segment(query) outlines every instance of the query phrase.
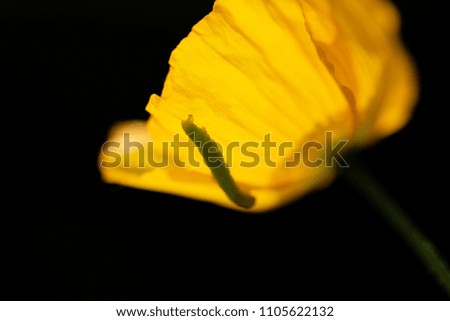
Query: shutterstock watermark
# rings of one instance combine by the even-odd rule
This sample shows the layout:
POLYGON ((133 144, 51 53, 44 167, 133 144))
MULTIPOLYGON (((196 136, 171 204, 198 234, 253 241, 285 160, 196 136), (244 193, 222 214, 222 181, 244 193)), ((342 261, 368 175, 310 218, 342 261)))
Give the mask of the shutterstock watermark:
POLYGON ((349 140, 333 140, 333 132, 329 131, 324 133, 323 141, 313 140, 304 142, 300 147, 292 141, 274 142, 269 132, 259 141, 238 142, 234 141, 226 145, 222 145, 212 140, 207 142, 194 139, 191 141, 181 140, 187 135, 178 133, 174 135, 173 140, 157 143, 151 141, 144 143, 132 140, 130 133, 124 133, 121 141, 108 141, 103 144, 101 151, 103 155, 100 166, 106 168, 114 168, 119 167, 130 168, 133 159, 133 167, 144 168, 149 167, 162 168, 174 165, 181 168, 190 167, 200 167, 202 161, 206 162, 209 167, 218 167, 224 164, 229 167, 236 166, 249 168, 258 166, 277 167, 283 166, 289 168, 303 166, 311 168, 323 167, 349 167, 342 154, 349 140), (235 164, 232 159, 238 155, 240 161, 235 164))

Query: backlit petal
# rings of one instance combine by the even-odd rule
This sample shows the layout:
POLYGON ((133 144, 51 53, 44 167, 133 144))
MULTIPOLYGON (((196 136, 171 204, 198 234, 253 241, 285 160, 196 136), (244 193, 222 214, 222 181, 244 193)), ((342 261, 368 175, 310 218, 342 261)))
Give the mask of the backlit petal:
MULTIPOLYGON (((325 166, 286 165, 309 142, 316 142, 324 146, 332 144, 326 137, 326 132, 331 132, 334 141, 350 140, 350 146, 364 145, 397 131, 409 119, 417 91, 410 61, 398 38, 399 20, 397 11, 387 0, 217 0, 212 12, 198 23, 172 53, 170 60, 170 68, 161 96, 153 94, 147 107, 151 117, 147 124, 129 123, 112 130, 112 140, 120 141, 127 132, 142 144, 146 157, 138 156, 139 148, 116 150, 121 158, 130 158, 131 166, 100 167, 105 181, 161 192, 165 192, 206 201, 237 209, 220 188, 200 155, 181 128, 181 121, 192 115, 197 126, 204 127, 213 140, 223 148, 223 155, 238 186, 257 198, 252 211, 264 211, 287 203, 314 189, 326 186, 333 177, 333 169, 325 166), (267 149, 263 144, 268 134, 275 148, 267 149), (280 147, 284 143, 292 143, 292 147, 282 154, 280 147), (174 140, 186 147, 175 150, 171 147, 174 140), (157 159, 165 166, 148 164, 157 159), (242 147, 249 143, 257 144, 246 150, 242 147), (260 160, 248 167, 251 158, 260 160)), ((323 148, 312 155, 316 159, 326 158, 323 148)), ((109 156, 102 153, 99 160, 104 160, 109 156)))

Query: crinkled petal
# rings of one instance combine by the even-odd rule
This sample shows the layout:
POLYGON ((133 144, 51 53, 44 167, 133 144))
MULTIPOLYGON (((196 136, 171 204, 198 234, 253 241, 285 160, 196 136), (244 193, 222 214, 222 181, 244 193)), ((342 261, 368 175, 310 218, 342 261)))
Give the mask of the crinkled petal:
MULTIPOLYGON (((142 159, 139 148, 116 151, 123 158, 130 158, 129 166, 101 167, 103 177, 109 182, 208 201, 232 208, 237 208, 226 196, 212 176, 210 169, 202 161, 202 156, 182 130, 181 122, 191 115, 198 126, 204 128, 223 150, 224 157, 238 186, 255 197, 257 201, 251 211, 264 211, 283 205, 310 191, 327 185, 333 177, 333 169, 325 166, 307 166, 301 162, 293 166, 286 166, 287 162, 294 159, 308 142, 314 142, 325 148, 315 150, 314 159, 325 159, 326 132, 332 133, 334 141, 353 139, 353 145, 367 143, 394 132, 407 121, 417 92, 411 64, 398 38, 398 14, 389 2, 382 0, 217 0, 212 12, 198 23, 173 52, 170 59, 170 68, 161 96, 153 95, 146 109, 152 114, 147 124, 126 124, 113 130, 111 137, 116 140, 128 133, 143 145, 146 156, 142 159), (264 146, 266 136, 270 134, 271 149, 264 146), (185 147, 179 149, 169 148, 176 141, 185 147), (280 145, 291 142, 292 147, 282 151, 280 145), (156 159, 160 160, 165 166, 149 164, 156 159), (243 148, 249 143, 253 145, 249 148, 243 148), (197 164, 192 163, 193 155, 197 164)), ((108 155, 101 154, 100 160, 104 160, 108 155)))

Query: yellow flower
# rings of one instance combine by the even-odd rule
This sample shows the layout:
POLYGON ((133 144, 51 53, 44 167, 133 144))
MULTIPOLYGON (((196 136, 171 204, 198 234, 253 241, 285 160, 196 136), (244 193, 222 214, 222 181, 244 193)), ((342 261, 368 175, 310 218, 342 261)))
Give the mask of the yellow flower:
POLYGON ((392 4, 385 0, 217 0, 211 13, 194 26, 191 33, 179 44, 170 57, 170 69, 161 96, 152 95, 146 110, 152 115, 148 122, 129 122, 115 126, 100 155, 100 169, 105 182, 179 195, 238 209, 243 208, 231 200, 230 194, 247 196, 254 201, 247 204, 251 211, 265 211, 285 204, 312 190, 326 186, 333 179, 335 164, 327 153, 339 142, 349 141, 344 148, 364 146, 399 130, 408 120, 417 96, 416 80, 411 62, 399 38, 399 16, 392 4), (189 129, 214 140, 208 147, 221 147, 222 153, 207 154, 228 165, 228 171, 221 166, 222 175, 232 174, 226 180, 237 189, 230 191, 208 162, 204 162, 199 150, 188 137, 189 129))

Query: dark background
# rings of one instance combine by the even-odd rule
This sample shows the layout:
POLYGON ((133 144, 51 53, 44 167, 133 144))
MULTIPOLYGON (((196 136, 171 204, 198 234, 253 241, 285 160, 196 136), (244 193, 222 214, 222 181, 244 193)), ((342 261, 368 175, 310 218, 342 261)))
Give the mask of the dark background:
MULTIPOLYGON (((318 300, 443 300, 448 299, 418 259, 369 204, 340 178, 331 186, 278 211, 262 215, 247 215, 187 199, 104 184, 96 167, 97 154, 111 124, 124 119, 148 119, 144 109, 150 94, 160 92, 168 68, 167 61, 171 51, 197 21, 211 9, 212 0, 119 1, 93 0, 50 1, 2 0, 0 4, 0 27, 1 55, 0 66, 2 134, 1 138, 3 195, 0 225, 2 240, 0 292, 2 299, 165 300, 189 299, 318 300)), ((448 160, 443 154, 447 141, 445 110, 448 106, 448 52, 442 47, 448 32, 447 3, 436 0, 422 2, 396 1, 403 15, 403 37, 419 67, 422 93, 414 118, 404 130, 362 153, 362 157, 389 192, 450 260, 450 236, 448 232, 448 160)))

